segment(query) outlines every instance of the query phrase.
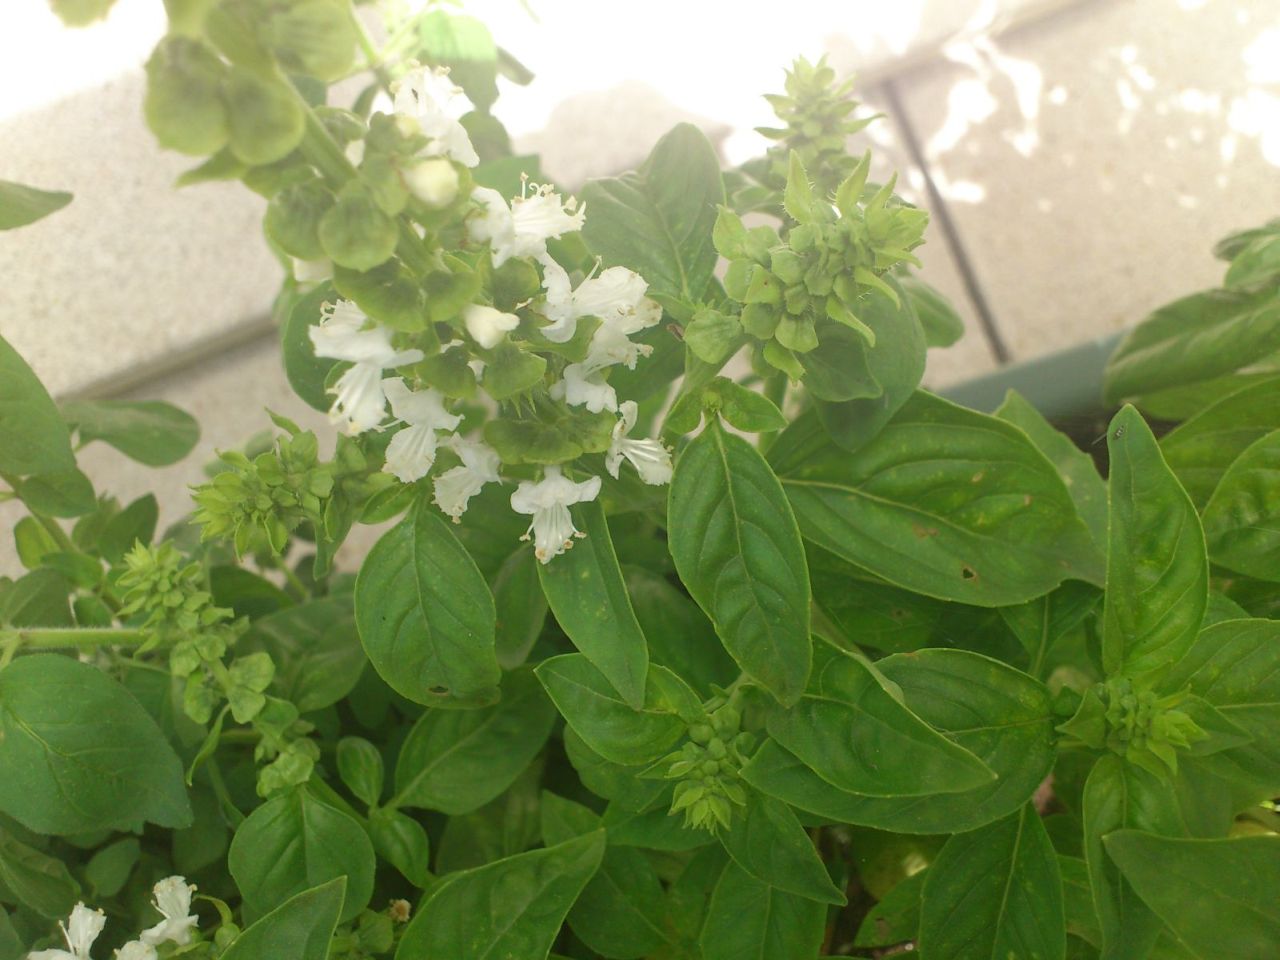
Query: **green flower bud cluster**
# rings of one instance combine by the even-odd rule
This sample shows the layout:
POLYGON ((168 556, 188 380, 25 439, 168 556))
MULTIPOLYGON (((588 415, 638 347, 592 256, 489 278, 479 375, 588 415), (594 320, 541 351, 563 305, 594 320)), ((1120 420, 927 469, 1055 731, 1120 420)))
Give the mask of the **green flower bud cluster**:
POLYGON ((282 418, 274 419, 289 435, 277 438, 272 448, 253 457, 234 451, 219 453, 224 468, 207 483, 193 489, 193 498, 197 506, 193 520, 202 526, 202 539, 232 539, 238 555, 265 547, 277 556, 285 550, 291 532, 305 521, 322 527, 324 506, 334 490, 335 472, 332 465, 318 461, 318 442, 315 435, 282 418))
POLYGON ((910 251, 922 243, 928 215, 893 196, 894 180, 874 191, 866 186, 870 157, 866 154, 836 192, 832 203, 815 193, 799 155, 792 152, 784 209, 794 222, 785 240, 770 226, 747 227, 733 211, 722 208, 712 235, 718 252, 730 261, 724 284, 729 298, 740 306, 738 317, 716 310, 701 310, 686 330, 686 340, 699 358, 714 364, 728 355, 744 335, 755 340, 763 366, 784 372, 794 380, 804 379, 823 399, 849 399, 825 395, 822 376, 805 377, 819 368, 813 354, 821 343, 839 343, 844 350, 861 353, 875 346, 875 334, 859 316, 871 296, 885 296, 897 307, 900 293, 883 276, 899 263, 919 264, 910 251))
POLYGON ((117 583, 125 592, 119 614, 121 619, 142 617, 141 627, 152 632, 153 636, 143 650, 162 644, 171 645, 175 654, 201 644, 214 656, 220 657, 229 642, 234 640, 241 630, 230 609, 215 606, 208 590, 204 589, 204 572, 199 561, 187 561, 170 541, 151 547, 138 543, 123 558, 125 568, 117 583))
POLYGON ((768 172, 763 179, 776 190, 781 190, 788 176, 789 154, 794 152, 813 176, 820 190, 830 194, 851 172, 857 161, 847 151, 847 140, 879 118, 879 114, 861 118, 851 117, 860 105, 858 101, 849 97, 854 82, 852 78, 837 83, 835 71, 821 58, 816 65, 800 57, 786 75, 783 94, 770 94, 765 97, 784 126, 756 128, 762 135, 780 143, 780 147, 770 151, 768 172))
POLYGON ((347 0, 214 0, 210 2, 167 3, 171 31, 156 48, 147 65, 146 119, 162 146, 195 155, 216 154, 218 168, 236 177, 247 167, 271 164, 285 157, 301 143, 305 128, 305 106, 283 75, 304 76, 324 82, 335 80, 350 70, 359 37, 347 0))
POLYGON ((263 765, 258 769, 257 791, 260 796, 269 797, 307 783, 321 754, 318 744, 306 736, 314 729, 314 725, 301 719, 297 707, 291 702, 267 695, 262 710, 254 717, 253 728, 260 736, 254 752, 255 761, 263 765))
MULTIPOLYGON (((201 563, 185 559, 170 541, 149 548, 139 544, 124 557, 125 569, 117 583, 126 590, 120 618, 143 617, 142 627, 155 635, 141 650, 164 644, 169 646, 169 665, 172 675, 183 680, 183 711, 194 723, 209 724, 221 701, 236 723, 251 724, 259 736, 254 759, 267 764, 259 772, 259 791, 264 797, 307 781, 319 757, 318 745, 304 737, 314 728, 300 719, 296 706, 266 693, 275 678, 275 665, 267 652, 255 652, 240 656, 226 664, 223 660, 248 625, 235 619, 230 609, 215 606, 207 589, 201 563)), ((215 739, 221 733, 221 717, 210 735, 215 739)))
POLYGON ((1184 692, 1160 698, 1153 690, 1136 688, 1128 678, 1117 678, 1096 685, 1087 692, 1074 717, 1059 729, 1095 749, 1108 749, 1158 776, 1177 769, 1177 752, 1208 738, 1208 734, 1184 711, 1176 708, 1186 700, 1184 692))
POLYGON ((753 735, 741 730, 741 713, 733 697, 709 712, 708 720, 691 726, 688 740, 680 749, 659 761, 659 766, 667 766, 665 778, 679 780, 675 788, 670 813, 684 812, 686 826, 713 831, 730 826, 734 807, 745 807, 746 794, 738 773, 755 744, 753 735))

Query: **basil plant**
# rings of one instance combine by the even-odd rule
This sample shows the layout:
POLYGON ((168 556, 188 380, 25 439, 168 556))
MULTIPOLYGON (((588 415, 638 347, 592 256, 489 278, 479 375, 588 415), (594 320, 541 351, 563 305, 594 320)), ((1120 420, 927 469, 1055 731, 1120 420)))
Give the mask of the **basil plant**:
MULTIPOLYGON (((764 156, 727 171, 696 127, 677 125, 637 170, 566 193, 512 145, 492 111, 499 83, 532 79, 478 20, 438 7, 387 10, 386 43, 375 44, 347 0, 165 0, 171 28, 148 61, 144 114, 160 145, 198 158, 180 184, 236 179, 266 199, 265 233, 287 274, 274 309, 288 381, 333 426, 318 433, 271 413, 265 433, 211 463, 187 517, 162 530, 152 495, 122 505, 77 468, 76 451, 97 442, 157 468, 185 458, 199 437, 194 419, 165 402, 54 402, 21 356, 0 339, 0 498, 23 508, 12 535, 21 577, 0 580, 0 960, 358 960, 721 960, 920 955, 926 960, 1266 960, 1280 946, 1280 222, 1227 237, 1225 286, 1165 306, 1129 333, 1106 371, 1112 422, 1078 446, 1014 392, 990 415, 919 389, 927 351, 961 336, 956 313, 912 272, 929 220, 846 146, 870 121, 827 65, 798 61, 787 74, 764 156), (356 570, 335 557, 358 525, 381 533, 356 570)), ((69 196, 0 184, 0 228, 16 228, 57 210, 69 196)), ((110 2, 58 0, 69 22, 93 20, 110 2)))

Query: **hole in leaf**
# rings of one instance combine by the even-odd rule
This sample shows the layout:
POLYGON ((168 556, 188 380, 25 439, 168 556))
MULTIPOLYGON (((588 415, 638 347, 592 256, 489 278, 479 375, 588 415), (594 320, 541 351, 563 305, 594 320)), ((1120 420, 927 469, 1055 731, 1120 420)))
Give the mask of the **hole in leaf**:
POLYGON ((436 686, 429 688, 428 692, 436 696, 445 696, 449 694, 449 688, 442 686, 436 686))
POLYGON ((962 569, 962 576, 964 580, 969 581, 976 580, 978 576, 977 572, 972 568, 968 566, 964 566, 962 569))

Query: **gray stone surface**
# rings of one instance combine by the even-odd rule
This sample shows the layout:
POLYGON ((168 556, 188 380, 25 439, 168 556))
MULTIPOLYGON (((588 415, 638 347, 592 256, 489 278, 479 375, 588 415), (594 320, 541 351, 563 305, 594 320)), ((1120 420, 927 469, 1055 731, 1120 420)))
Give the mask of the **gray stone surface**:
POLYGON ((70 190, 76 197, 66 209, 28 228, 0 233, 0 274, 5 280, 0 330, 34 367, 54 394, 83 390, 210 339, 218 340, 268 311, 282 272, 266 246, 261 233, 262 200, 238 183, 205 184, 175 191, 174 178, 195 164, 192 158, 160 151, 141 119, 142 74, 130 73, 89 94, 79 94, 43 110, 22 114, 0 124, 0 142, 7 144, 0 176, 45 188, 70 190))
POLYGON ((1089 4, 953 54, 966 63, 940 67, 903 85, 909 122, 922 135, 932 170, 945 192, 987 298, 1015 358, 1032 357, 1120 329, 1169 299, 1218 282, 1223 272, 1208 250, 1225 232, 1260 223, 1280 211, 1280 10, 1273 0, 1117 0, 1089 4))

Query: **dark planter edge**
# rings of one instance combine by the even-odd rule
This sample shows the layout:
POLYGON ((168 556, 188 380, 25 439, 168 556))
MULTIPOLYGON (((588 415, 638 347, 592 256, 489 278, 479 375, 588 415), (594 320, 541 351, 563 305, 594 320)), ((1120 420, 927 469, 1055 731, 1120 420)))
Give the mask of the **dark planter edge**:
POLYGON ((937 392, 946 399, 982 412, 991 413, 1002 403, 1008 390, 1013 388, 1048 419, 1067 417, 1096 412, 1103 409, 1102 393, 1104 369, 1110 356, 1124 335, 1123 331, 1086 341, 1061 351, 1006 366, 974 379, 943 388, 937 392))

